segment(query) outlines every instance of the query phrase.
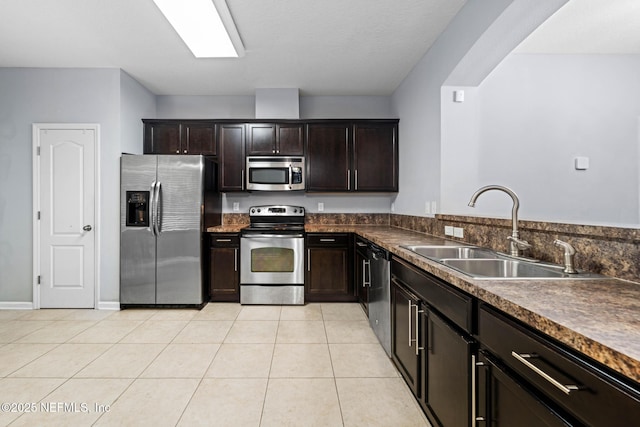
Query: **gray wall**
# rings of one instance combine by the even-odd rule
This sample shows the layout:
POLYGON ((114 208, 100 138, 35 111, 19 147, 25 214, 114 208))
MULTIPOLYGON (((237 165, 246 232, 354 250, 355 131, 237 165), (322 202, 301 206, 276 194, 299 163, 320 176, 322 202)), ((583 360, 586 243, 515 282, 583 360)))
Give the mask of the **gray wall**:
MULTIPOLYGON (((457 147, 449 146, 445 139, 467 140, 475 138, 478 122, 473 108, 481 108, 470 102, 458 109, 460 116, 455 121, 443 114, 443 108, 451 107, 452 88, 443 88, 444 85, 475 86, 484 80, 500 62, 505 57, 541 23, 568 0, 549 0, 542 2, 531 0, 468 0, 460 11, 392 96, 394 113, 400 118, 400 191, 394 201, 394 212, 402 214, 427 216, 437 213, 450 213, 451 205, 459 201, 451 199, 451 193, 459 191, 459 181, 475 175, 474 146, 457 147)), ((469 197, 465 188, 463 197, 469 197)))
POLYGON ((453 104, 448 96, 443 96, 443 121, 450 135, 442 140, 450 149, 452 155, 443 158, 443 169, 464 170, 465 179, 453 184, 442 193, 443 208, 449 213, 508 216, 511 204, 507 195, 486 194, 473 210, 465 206, 470 196, 478 186, 496 183, 510 186, 521 198, 521 217, 536 220, 629 226, 640 226, 638 169, 640 136, 640 55, 536 55, 512 54, 475 90, 466 90, 465 104, 453 104), (589 170, 575 170, 574 159, 578 156, 590 157, 589 170), (471 125, 475 120, 474 131, 470 134, 455 135, 463 123, 471 125), (468 168, 459 168, 466 162, 468 168))
POLYGON ((153 114, 153 109, 142 108, 133 101, 141 92, 148 108, 154 96, 121 74, 119 69, 56 69, 0 68, 0 299, 0 303, 12 302, 27 303, 32 302, 32 209, 32 123, 96 123, 100 125, 100 177, 101 187, 100 212, 101 222, 96 230, 99 234, 101 301, 117 301, 119 296, 119 162, 122 138, 132 141, 141 137, 141 131, 129 125, 132 116, 139 118, 142 112, 153 114), (130 89, 139 94, 129 98, 130 89), (121 93, 121 81, 125 83, 121 93))

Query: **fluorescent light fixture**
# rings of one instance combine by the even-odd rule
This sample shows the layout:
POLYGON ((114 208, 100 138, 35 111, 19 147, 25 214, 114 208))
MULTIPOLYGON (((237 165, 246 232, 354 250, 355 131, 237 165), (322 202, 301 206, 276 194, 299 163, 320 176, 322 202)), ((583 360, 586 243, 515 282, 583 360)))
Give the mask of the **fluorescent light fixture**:
POLYGON ((228 8, 224 0, 152 0, 164 15, 192 52, 196 58, 225 57, 235 57, 244 56, 244 48, 228 8))

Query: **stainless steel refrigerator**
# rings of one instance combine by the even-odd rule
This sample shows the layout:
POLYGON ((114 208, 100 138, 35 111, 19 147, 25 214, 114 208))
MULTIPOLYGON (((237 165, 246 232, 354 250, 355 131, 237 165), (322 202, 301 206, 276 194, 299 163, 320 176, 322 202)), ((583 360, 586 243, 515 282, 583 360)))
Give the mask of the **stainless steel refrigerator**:
POLYGON ((221 201, 216 184, 216 162, 203 156, 155 155, 133 155, 123 154, 121 160, 120 307, 151 305, 202 306, 205 302, 207 289, 204 283, 205 273, 203 258, 205 247, 203 234, 209 226, 219 225, 221 218, 221 201))

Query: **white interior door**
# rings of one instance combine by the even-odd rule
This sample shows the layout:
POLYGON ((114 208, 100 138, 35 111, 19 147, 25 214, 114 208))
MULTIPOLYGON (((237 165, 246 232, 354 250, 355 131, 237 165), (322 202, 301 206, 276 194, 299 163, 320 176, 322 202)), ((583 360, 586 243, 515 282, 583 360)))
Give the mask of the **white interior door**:
POLYGON ((36 146, 38 169, 38 196, 39 222, 38 242, 39 252, 36 256, 39 283, 34 294, 34 306, 44 308, 94 308, 96 283, 95 248, 96 239, 95 222, 95 158, 98 133, 97 126, 67 125, 34 125, 34 137, 36 146))

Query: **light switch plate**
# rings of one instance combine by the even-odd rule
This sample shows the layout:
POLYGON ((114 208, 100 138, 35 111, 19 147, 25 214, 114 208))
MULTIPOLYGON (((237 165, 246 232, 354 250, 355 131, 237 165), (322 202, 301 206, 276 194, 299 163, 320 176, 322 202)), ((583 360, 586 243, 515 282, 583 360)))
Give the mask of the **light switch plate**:
POLYGON ((323 212, 324 210, 324 203, 320 202, 318 204, 318 212, 323 212))
POLYGON ((454 237, 461 238, 465 237, 464 236, 464 233, 463 228, 455 227, 453 229, 453 233, 454 237))
POLYGON ((239 202, 233 202, 233 210, 234 212, 238 212, 239 210, 239 202))
POLYGON ((445 235, 449 236, 453 236, 454 234, 454 227, 452 226, 445 226, 445 231, 444 229, 445 235))

